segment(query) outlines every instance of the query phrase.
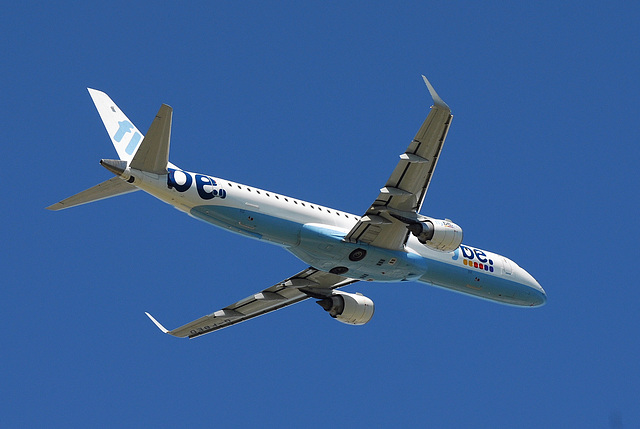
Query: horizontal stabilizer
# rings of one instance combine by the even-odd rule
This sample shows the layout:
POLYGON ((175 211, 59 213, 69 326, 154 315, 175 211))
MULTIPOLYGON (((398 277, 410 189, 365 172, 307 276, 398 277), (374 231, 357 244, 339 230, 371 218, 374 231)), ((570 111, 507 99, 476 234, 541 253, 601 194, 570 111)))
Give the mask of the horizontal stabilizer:
POLYGON ((49 210, 56 211, 108 198, 136 191, 139 189, 131 184, 117 177, 114 177, 106 181, 57 203, 46 208, 49 210))
POLYGON ((167 169, 169 154, 172 119, 172 108, 165 104, 163 104, 151 125, 147 133, 130 163, 131 168, 147 172, 158 174, 167 174, 167 169))

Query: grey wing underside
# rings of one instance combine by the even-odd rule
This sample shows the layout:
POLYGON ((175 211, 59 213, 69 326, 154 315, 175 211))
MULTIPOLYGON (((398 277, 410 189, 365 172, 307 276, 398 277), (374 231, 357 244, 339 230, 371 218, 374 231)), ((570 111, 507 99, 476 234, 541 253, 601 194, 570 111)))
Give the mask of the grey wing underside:
POLYGON ((182 338, 187 337, 192 338, 215 331, 288 306, 299 302, 311 297, 320 299, 331 295, 332 290, 357 282, 358 280, 320 271, 311 267, 277 284, 217 311, 173 330, 166 330, 150 313, 145 314, 164 332, 173 336, 182 338))
POLYGON ((409 233, 404 222, 393 215, 408 219, 417 219, 437 163, 453 117, 449 107, 437 94, 427 79, 423 76, 434 102, 430 112, 414 138, 404 153, 400 155, 400 160, 376 199, 359 221, 346 236, 344 240, 355 243, 360 242, 383 248, 398 250, 403 248, 409 233))
POLYGON ((138 188, 118 177, 114 177, 93 187, 74 195, 46 208, 49 210, 55 211, 64 209, 120 195, 140 190, 138 188))

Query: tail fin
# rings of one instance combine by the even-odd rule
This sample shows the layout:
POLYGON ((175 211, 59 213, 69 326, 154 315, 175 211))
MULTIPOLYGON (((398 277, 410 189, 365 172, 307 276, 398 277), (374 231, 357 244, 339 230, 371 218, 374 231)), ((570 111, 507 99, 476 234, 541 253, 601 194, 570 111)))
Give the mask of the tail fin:
MULTIPOLYGON (((110 171, 119 176, 123 174, 128 167, 134 169, 161 175, 168 173, 167 167, 175 167, 168 162, 172 119, 172 107, 163 104, 150 127, 145 138, 120 109, 116 105, 106 93, 93 89, 88 89, 105 127, 119 156, 120 160, 101 160, 101 164, 110 171)), ((139 190, 122 177, 115 177, 46 208, 55 211, 139 190)))
POLYGON ((120 159, 128 162, 131 161, 140 143, 144 137, 140 132, 111 99, 108 95, 103 92, 93 89, 88 88, 89 93, 95 105, 120 159))
POLYGON ((106 93, 97 90, 88 88, 89 92, 120 159, 129 163, 132 168, 158 174, 166 174, 167 170, 172 120, 172 109, 169 105, 163 104, 151 125, 145 137, 116 105, 106 93))

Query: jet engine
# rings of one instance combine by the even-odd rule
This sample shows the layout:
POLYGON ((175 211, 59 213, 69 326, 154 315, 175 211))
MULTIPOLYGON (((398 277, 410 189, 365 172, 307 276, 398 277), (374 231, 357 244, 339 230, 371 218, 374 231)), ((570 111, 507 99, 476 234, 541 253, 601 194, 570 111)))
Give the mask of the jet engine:
POLYGON ((354 325, 363 325, 370 321, 374 313, 374 304, 372 300, 365 296, 359 293, 354 294, 338 291, 334 291, 332 295, 317 302, 320 306, 330 314, 334 318, 342 323, 354 325))
POLYGON ((453 251, 459 247, 463 239, 463 231, 459 226, 449 220, 429 219, 424 221, 411 223, 407 227, 412 234, 417 237, 420 242, 425 245, 436 250, 447 252, 453 251))

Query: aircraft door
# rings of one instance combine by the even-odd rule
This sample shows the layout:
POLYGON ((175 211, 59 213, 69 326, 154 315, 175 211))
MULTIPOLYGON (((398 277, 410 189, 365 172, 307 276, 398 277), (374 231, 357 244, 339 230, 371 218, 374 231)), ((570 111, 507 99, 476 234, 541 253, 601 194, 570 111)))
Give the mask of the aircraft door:
POLYGON ((504 257, 503 258, 503 273, 506 274, 511 275, 513 271, 513 269, 512 264, 510 260, 504 257))

